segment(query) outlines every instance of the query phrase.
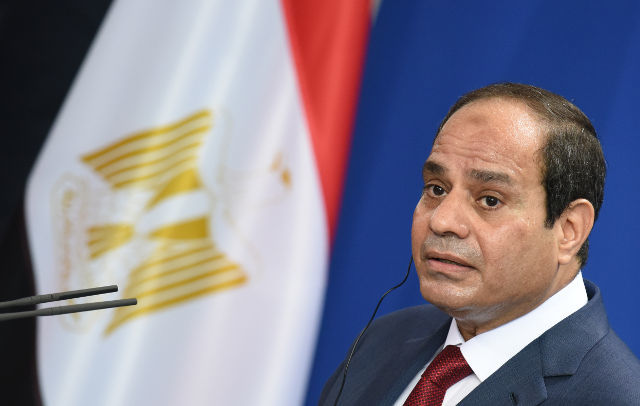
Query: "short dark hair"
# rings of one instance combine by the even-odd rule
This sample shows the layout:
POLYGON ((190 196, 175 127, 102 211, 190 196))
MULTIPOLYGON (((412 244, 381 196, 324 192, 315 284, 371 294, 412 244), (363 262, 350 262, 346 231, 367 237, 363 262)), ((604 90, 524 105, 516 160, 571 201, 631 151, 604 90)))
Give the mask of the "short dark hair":
MULTIPOLYGON (((525 103, 539 118, 547 137, 540 151, 542 162, 542 183, 545 189, 547 215, 545 226, 550 228, 575 199, 584 198, 593 205, 596 219, 603 201, 606 166, 603 152, 594 127, 586 115, 576 106, 561 96, 546 90, 530 85, 506 82, 493 84, 470 92, 460 97, 450 109, 438 128, 436 138, 449 118, 462 107, 476 100, 495 98, 512 99, 525 103)), ((587 263, 588 245, 588 238, 577 253, 581 266, 587 263)))

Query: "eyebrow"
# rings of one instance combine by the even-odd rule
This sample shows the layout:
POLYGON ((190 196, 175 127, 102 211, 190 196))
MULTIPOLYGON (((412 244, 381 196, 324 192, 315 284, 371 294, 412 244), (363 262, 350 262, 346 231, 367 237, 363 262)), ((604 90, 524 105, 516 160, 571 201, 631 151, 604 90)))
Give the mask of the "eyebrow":
MULTIPOLYGON (((482 170, 473 169, 469 174, 469 177, 484 183, 498 182, 510 185, 512 184, 512 180, 509 175, 503 172, 482 170)), ((423 176, 429 173, 437 175, 443 175, 448 171, 445 167, 433 161, 426 161, 423 166, 423 176)))
POLYGON ((427 173, 432 173, 438 175, 443 175, 446 171, 446 169, 442 166, 432 161, 427 161, 424 163, 422 173, 423 171, 423 175, 427 173))
POLYGON ((503 183, 508 184, 512 184, 511 178, 506 173, 493 171, 475 170, 475 169, 470 172, 471 177, 480 181, 484 183, 495 182, 503 183))

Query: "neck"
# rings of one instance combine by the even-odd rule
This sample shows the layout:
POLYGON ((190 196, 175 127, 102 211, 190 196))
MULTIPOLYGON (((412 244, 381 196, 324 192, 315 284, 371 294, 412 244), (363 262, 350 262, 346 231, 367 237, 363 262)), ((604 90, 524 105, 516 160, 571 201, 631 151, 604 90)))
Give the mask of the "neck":
POLYGON ((575 271, 573 265, 571 272, 567 269, 562 273, 565 277, 561 278, 536 299, 524 302, 519 305, 509 304, 503 303, 489 309, 485 309, 481 312, 465 311, 449 313, 456 319, 457 326, 460 332, 465 341, 466 341, 478 335, 496 328, 528 313, 536 308, 565 287, 574 279, 579 271, 579 267, 576 262, 575 271))

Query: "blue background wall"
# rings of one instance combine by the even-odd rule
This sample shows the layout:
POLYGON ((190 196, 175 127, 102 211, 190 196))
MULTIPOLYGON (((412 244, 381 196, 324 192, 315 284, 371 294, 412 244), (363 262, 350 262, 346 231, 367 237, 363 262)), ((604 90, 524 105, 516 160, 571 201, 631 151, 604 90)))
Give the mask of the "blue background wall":
MULTIPOLYGON (((428 155, 436 128, 451 104, 466 91, 499 81, 513 81, 533 84, 561 94, 579 106, 591 119, 601 139, 608 163, 608 173, 604 204, 592 235, 589 262, 583 271, 584 277, 597 283, 601 288, 612 326, 636 354, 640 355, 637 288, 640 283, 640 274, 637 269, 640 227, 637 205, 640 200, 640 160, 636 157, 640 146, 640 102, 636 99, 640 86, 640 2, 540 1, 517 2, 509 1, 476 2, 409 0, 384 1, 371 34, 341 216, 333 249, 325 309, 306 404, 316 404, 324 382, 342 360, 350 344, 369 317, 380 295, 402 279, 410 254, 410 232, 412 213, 421 192, 421 166, 428 155)), ((386 298, 379 314, 387 313, 402 307, 423 303, 414 270, 407 284, 386 298)))

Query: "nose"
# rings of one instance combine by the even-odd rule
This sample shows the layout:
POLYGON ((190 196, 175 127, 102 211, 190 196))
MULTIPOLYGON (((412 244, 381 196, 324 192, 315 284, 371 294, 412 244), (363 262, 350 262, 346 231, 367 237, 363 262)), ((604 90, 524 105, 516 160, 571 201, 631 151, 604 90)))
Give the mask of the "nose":
POLYGON ((442 236, 455 236, 461 239, 468 237, 469 233, 469 220, 466 209, 467 199, 461 191, 452 191, 446 195, 432 211, 429 221, 430 230, 437 235, 442 236))

